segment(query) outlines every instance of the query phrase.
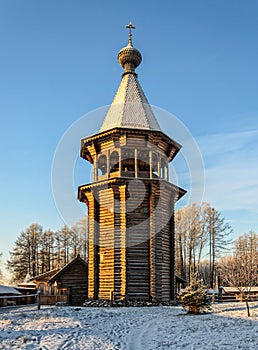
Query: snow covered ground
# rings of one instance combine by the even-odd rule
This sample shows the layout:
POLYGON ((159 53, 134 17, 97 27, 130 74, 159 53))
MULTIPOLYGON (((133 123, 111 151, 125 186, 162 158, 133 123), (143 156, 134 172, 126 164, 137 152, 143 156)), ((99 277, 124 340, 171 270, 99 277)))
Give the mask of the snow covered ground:
POLYGON ((251 311, 252 317, 247 317, 244 303, 230 303, 232 304, 215 305, 213 313, 194 316, 186 315, 181 307, 161 307, 97 308, 57 307, 43 307, 38 311, 35 306, 29 306, 18 308, 0 309, 0 349, 76 349, 127 350, 200 349, 224 349, 258 349, 258 303, 251 303, 251 311))

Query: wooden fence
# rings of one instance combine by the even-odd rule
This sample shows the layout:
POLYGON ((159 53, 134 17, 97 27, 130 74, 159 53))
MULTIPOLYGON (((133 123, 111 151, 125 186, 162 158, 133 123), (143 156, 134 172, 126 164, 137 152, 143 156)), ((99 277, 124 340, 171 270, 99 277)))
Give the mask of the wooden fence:
POLYGON ((12 306, 21 305, 34 304, 37 302, 38 294, 29 294, 27 295, 10 295, 0 296, 0 307, 12 306))
POLYGON ((67 295, 42 295, 41 293, 40 300, 40 304, 43 305, 55 305, 57 303, 67 303, 67 295))
MULTIPOLYGON (((235 302, 239 302, 243 301, 240 294, 222 294, 220 295, 215 293, 213 294, 209 294, 209 295, 211 299, 212 303, 220 303, 235 302)), ((248 301, 258 301, 258 295, 251 295, 248 299, 248 301)))

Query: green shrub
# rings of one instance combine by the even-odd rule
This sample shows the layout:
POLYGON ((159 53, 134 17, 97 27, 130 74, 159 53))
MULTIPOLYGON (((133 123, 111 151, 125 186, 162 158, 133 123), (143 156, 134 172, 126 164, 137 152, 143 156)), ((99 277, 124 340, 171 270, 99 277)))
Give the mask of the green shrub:
POLYGON ((199 280, 193 279, 190 284, 190 285, 180 292, 178 293, 177 298, 177 299, 181 305, 182 304, 184 309, 188 310, 188 313, 193 314, 198 314, 202 311, 209 310, 210 308, 210 299, 206 293, 203 286, 201 284, 199 280))

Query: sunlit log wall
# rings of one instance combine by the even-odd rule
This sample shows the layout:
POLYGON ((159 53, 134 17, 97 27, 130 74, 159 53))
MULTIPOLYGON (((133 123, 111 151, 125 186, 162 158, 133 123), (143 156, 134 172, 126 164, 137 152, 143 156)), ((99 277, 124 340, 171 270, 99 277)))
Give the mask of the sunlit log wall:
POLYGON ((81 191, 87 200, 89 219, 89 262, 88 297, 98 299, 122 299, 126 298, 132 300, 158 300, 165 301, 174 299, 175 282, 174 273, 174 223, 173 214, 175 198, 175 192, 172 186, 168 183, 160 189, 160 182, 156 180, 144 180, 140 189, 133 180, 120 178, 105 182, 98 186, 88 186, 81 191), (129 187, 130 193, 130 198, 127 197, 129 187))

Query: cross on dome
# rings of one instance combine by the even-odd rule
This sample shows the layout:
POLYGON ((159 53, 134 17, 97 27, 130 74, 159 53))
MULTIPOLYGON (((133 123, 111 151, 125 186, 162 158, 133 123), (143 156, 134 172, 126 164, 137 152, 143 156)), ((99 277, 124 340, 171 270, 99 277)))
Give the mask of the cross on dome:
POLYGON ((141 62, 142 58, 141 54, 137 49, 133 47, 132 42, 132 29, 135 29, 135 27, 131 22, 125 27, 130 30, 129 31, 128 43, 127 46, 121 49, 118 54, 118 60, 120 64, 124 69, 124 74, 131 73, 135 73, 135 69, 141 62))
POLYGON ((130 22, 127 26, 126 24, 126 28, 129 29, 128 45, 129 44, 133 45, 132 44, 132 29, 133 29, 137 28, 130 22))

